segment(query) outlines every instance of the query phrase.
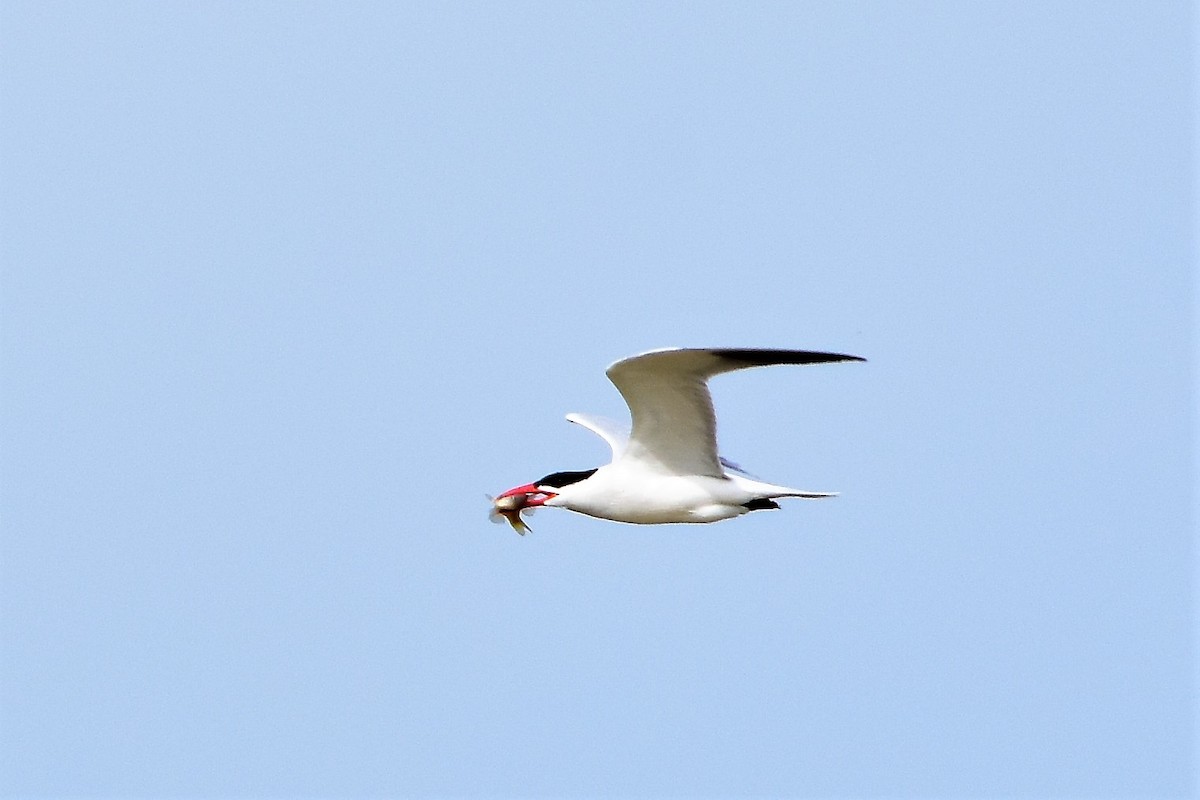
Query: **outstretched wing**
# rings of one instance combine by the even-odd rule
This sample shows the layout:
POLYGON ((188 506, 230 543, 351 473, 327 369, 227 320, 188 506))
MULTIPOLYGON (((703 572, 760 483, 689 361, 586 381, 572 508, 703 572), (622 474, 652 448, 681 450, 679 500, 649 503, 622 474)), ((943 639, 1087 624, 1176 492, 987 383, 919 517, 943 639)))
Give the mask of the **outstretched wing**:
POLYGON ((707 382, 713 376, 735 370, 779 364, 803 364, 865 360, 851 355, 809 351, 756 349, 668 349, 653 351, 617 361, 608 368, 607 374, 629 406, 633 424, 632 433, 618 460, 637 460, 639 466, 670 474, 721 477, 724 473, 717 452, 715 415, 707 382))
POLYGON ((576 413, 566 414, 566 419, 591 431, 604 440, 610 447, 614 460, 620 457, 629 438, 629 430, 627 426, 607 418, 576 413))

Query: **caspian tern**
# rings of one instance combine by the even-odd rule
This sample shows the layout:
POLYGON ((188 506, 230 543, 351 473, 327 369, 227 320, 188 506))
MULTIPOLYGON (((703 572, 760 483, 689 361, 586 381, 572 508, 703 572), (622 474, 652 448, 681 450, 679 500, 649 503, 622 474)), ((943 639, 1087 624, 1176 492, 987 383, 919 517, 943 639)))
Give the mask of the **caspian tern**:
POLYGON ((493 513, 519 520, 519 510, 536 507, 559 507, 603 519, 635 524, 708 523, 735 517, 754 511, 780 508, 774 500, 784 497, 816 498, 831 496, 836 493, 805 491, 767 483, 752 478, 718 455, 715 414, 707 382, 713 376, 750 367, 866 360, 856 356, 822 352, 769 349, 670 349, 649 351, 612 363, 606 373, 628 404, 633 428, 628 435, 620 425, 579 414, 567 414, 567 419, 598 434, 612 448, 612 462, 596 469, 554 472, 534 482, 512 488, 496 497, 493 513))

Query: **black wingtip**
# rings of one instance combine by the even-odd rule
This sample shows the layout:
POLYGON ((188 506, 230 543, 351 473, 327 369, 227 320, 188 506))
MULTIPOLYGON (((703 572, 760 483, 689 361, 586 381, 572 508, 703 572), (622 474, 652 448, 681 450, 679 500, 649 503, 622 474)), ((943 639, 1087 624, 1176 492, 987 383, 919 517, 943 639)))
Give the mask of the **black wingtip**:
POLYGON ((844 361, 853 361, 866 362, 865 358, 848 354, 814 351, 746 348, 748 349, 721 349, 713 351, 720 357, 752 365, 766 366, 771 365, 824 363, 844 361))

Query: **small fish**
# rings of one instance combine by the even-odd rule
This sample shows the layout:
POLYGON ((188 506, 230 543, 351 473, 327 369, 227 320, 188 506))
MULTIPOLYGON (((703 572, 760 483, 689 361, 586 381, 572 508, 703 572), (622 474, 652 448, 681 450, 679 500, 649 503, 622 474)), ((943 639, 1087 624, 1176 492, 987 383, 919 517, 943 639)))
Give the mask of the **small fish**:
POLYGON ((497 524, 503 519, 507 521, 518 534, 523 535, 532 530, 521 517, 521 512, 525 507, 526 495, 510 495, 497 498, 489 498, 492 502, 492 508, 489 514, 489 519, 497 524))

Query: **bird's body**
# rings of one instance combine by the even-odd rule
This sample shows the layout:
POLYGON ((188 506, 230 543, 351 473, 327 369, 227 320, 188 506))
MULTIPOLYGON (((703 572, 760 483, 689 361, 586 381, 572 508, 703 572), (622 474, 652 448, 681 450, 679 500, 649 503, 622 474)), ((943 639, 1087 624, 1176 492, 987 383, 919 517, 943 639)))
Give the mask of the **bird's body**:
POLYGON ((717 451, 715 415, 707 385, 708 379, 718 374, 758 366, 864 360, 856 356, 808 351, 749 349, 668 349, 648 352, 613 363, 606 372, 629 406, 633 423, 630 434, 614 423, 578 414, 566 417, 601 436, 613 450, 612 463, 592 470, 553 473, 536 482, 513 488, 496 500, 521 498, 525 508, 539 506, 560 507, 603 519, 636 524, 707 523, 739 516, 753 511, 780 507, 773 500, 783 497, 827 497, 832 493, 804 491, 767 483, 739 474, 717 451))
POLYGON ((616 464, 599 468, 589 479, 561 487, 541 504, 547 507, 562 507, 602 519, 639 524, 686 523, 706 523, 730 518, 768 507, 757 502, 785 496, 812 497, 830 496, 826 493, 805 492, 772 485, 729 474, 718 477, 703 475, 667 475, 651 471, 643 471, 616 464))

